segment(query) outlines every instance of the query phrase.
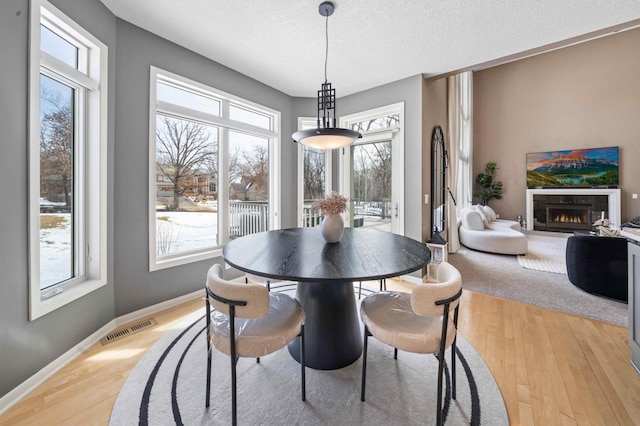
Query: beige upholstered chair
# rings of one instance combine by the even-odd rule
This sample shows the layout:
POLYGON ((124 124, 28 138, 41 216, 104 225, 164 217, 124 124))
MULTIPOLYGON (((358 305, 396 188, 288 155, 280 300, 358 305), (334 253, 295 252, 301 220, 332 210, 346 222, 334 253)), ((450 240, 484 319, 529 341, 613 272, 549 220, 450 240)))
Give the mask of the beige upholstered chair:
POLYGON ((302 400, 306 400, 305 380, 304 324, 305 320, 304 311, 298 301, 282 293, 271 293, 264 286, 256 284, 245 284, 224 280, 222 267, 216 263, 209 269, 206 281, 207 362, 206 407, 210 405, 212 347, 230 356, 232 397, 232 424, 236 425, 237 420, 236 387, 236 364, 239 357, 259 358, 274 352, 286 346, 299 335, 301 339, 301 354, 302 400))
POLYGON ((279 283, 283 281, 282 280, 265 277, 249 273, 245 273, 245 283, 253 282, 253 283, 265 285, 268 291, 271 291, 271 284, 279 283))
POLYGON ((394 358, 397 358, 397 349, 416 353, 437 354, 438 360, 437 425, 442 424, 442 392, 445 349, 451 346, 452 390, 452 398, 456 399, 455 346, 457 330, 458 303, 462 292, 461 276, 458 270, 447 262, 440 264, 438 271, 438 283, 423 283, 416 286, 411 293, 393 292, 383 292, 370 295, 362 301, 360 311, 361 319, 365 326, 362 377, 361 400, 365 401, 367 346, 368 337, 372 336, 382 342, 394 347, 394 358))

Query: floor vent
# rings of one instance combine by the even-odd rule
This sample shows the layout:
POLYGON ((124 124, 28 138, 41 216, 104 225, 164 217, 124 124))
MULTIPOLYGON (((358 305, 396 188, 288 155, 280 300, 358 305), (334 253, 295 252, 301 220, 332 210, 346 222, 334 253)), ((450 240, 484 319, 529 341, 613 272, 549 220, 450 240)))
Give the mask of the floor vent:
POLYGON ((152 318, 149 319, 146 319, 138 323, 117 329, 107 335, 100 340, 101 344, 105 345, 148 328, 153 326, 158 323, 152 318))

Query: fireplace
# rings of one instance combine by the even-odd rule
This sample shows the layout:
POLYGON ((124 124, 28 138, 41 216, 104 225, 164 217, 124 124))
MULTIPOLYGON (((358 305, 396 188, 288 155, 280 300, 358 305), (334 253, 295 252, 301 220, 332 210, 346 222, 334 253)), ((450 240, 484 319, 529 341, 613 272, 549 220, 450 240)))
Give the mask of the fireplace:
POLYGON ((588 231, 592 229, 593 223, 599 219, 606 218, 615 226, 619 226, 621 222, 620 199, 620 188, 540 188, 526 190, 526 230, 533 230, 561 232, 588 231))
POLYGON ((546 231, 557 231, 561 232, 568 231, 583 230, 587 231, 591 230, 592 224, 591 220, 592 214, 592 204, 554 204, 548 203, 546 206, 546 231))

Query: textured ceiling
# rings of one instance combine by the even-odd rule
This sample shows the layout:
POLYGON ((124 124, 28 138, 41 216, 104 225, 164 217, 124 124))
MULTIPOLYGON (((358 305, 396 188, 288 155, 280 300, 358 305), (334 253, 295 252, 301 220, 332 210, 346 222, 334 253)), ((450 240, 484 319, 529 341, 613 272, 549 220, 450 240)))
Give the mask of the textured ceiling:
MULTIPOLYGON (((418 74, 435 75, 462 69, 568 39, 640 19, 640 0, 491 0, 475 1, 453 0, 335 0, 335 13, 329 19, 329 52, 327 76, 340 97, 418 74)), ((325 18, 318 13, 319 0, 101 0, 116 16, 275 88, 291 96, 314 97, 324 79, 325 18)))

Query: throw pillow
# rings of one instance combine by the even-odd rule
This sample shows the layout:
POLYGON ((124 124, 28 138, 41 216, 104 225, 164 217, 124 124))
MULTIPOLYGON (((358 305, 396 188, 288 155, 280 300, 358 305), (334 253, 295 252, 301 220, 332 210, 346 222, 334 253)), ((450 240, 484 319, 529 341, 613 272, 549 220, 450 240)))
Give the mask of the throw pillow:
POLYGON ((476 205, 475 207, 477 212, 478 212, 482 220, 483 224, 485 228, 489 227, 490 223, 488 218, 484 211, 484 210, 481 205, 476 205))
POLYGON ((472 230, 476 230, 483 231, 484 227, 482 220, 479 213, 473 208, 464 208, 461 212, 461 223, 462 227, 472 230))
POLYGON ((495 212, 490 206, 486 205, 484 206, 482 206, 484 211, 488 218, 490 222, 494 222, 497 220, 497 216, 495 212))

